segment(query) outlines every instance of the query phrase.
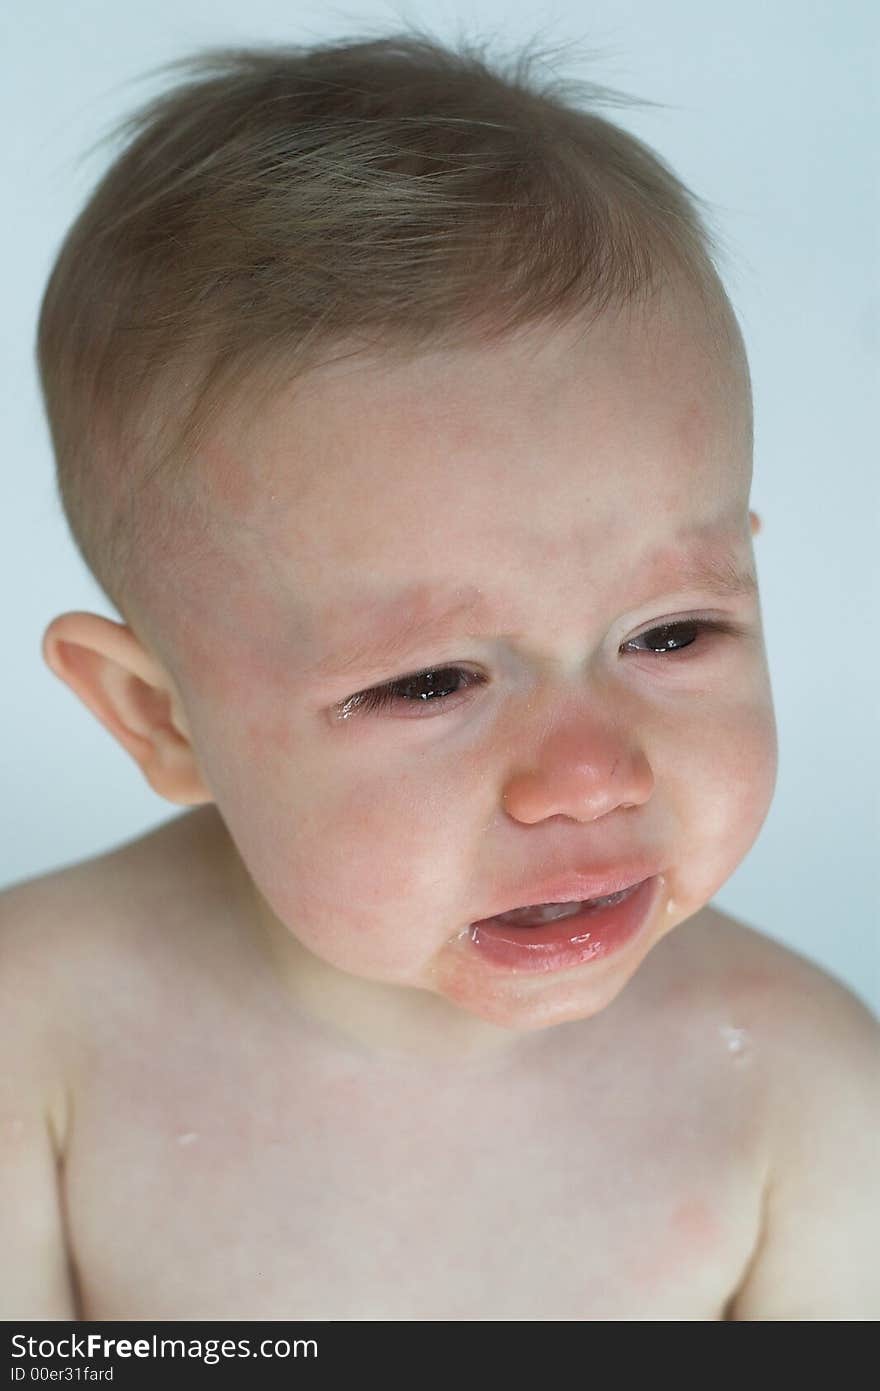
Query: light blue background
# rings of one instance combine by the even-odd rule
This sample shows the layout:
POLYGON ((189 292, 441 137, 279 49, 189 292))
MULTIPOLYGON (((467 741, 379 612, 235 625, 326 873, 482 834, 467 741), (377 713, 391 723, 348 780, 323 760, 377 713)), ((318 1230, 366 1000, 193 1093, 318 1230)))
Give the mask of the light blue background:
POLYGON ((4 53, 2 183, 6 196, 3 315, 3 466, 0 472, 0 550, 4 603, 0 886, 103 852, 182 812, 153 793, 128 755, 42 662, 38 646, 47 623, 60 611, 85 608, 116 619, 78 557, 55 496, 52 457, 39 395, 33 349, 39 302, 59 243, 112 154, 83 155, 111 123, 169 81, 132 82, 151 67, 204 45, 309 42, 358 32, 362 22, 392 31, 409 17, 444 38, 497 36, 504 51, 540 32, 539 43, 575 39, 596 49, 595 61, 566 70, 665 104, 661 109, 610 110, 609 115, 651 144, 695 192, 709 201, 728 256, 721 271, 744 330, 755 388, 756 448, 752 503, 765 525, 755 543, 780 741, 780 769, 775 801, 757 843, 714 902, 821 965, 879 1013, 878 639, 880 522, 876 412, 880 334, 877 183, 878 15, 875 0, 741 0, 723 5, 697 0, 596 0, 536 8, 533 0, 478 0, 472 5, 352 3, 344 7, 265 0, 153 0, 145 7, 114 0, 21 0, 1 21, 4 53))

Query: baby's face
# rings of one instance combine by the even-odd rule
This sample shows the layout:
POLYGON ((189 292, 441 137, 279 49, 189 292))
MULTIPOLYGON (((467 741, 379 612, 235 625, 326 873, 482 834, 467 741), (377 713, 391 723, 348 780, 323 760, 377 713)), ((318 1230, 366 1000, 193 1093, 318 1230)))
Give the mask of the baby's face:
POLYGON ((706 904, 742 861, 765 821, 777 775, 776 734, 757 594, 721 596, 685 574, 689 560, 755 573, 749 514, 750 412, 746 370, 736 349, 714 350, 697 309, 680 301, 661 313, 604 315, 578 344, 573 331, 532 333, 513 345, 422 358, 402 367, 335 364, 273 406, 244 438, 227 439, 211 458, 211 503, 228 538, 221 552, 202 558, 188 586, 178 682, 198 763, 250 877, 259 910, 321 962, 369 981, 430 991, 489 1023, 524 1031, 598 1013, 620 992, 659 939, 706 904), (662 874, 651 918, 635 943, 573 967, 529 971, 501 968, 474 944, 469 925, 517 902, 517 889, 566 874, 646 860, 662 874), (680 651, 665 645, 657 627, 694 619, 727 623, 733 631, 679 630, 680 651))

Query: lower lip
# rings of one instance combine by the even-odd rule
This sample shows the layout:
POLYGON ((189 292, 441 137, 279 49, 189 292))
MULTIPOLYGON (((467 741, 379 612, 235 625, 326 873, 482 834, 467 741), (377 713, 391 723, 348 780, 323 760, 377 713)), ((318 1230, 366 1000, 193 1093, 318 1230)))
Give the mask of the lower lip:
POLYGON ((491 965, 517 972, 544 972, 564 970, 610 956, 638 937, 651 917, 659 886, 658 875, 639 883, 626 899, 610 906, 589 910, 538 926, 517 928, 489 919, 471 925, 469 935, 473 946, 491 965))

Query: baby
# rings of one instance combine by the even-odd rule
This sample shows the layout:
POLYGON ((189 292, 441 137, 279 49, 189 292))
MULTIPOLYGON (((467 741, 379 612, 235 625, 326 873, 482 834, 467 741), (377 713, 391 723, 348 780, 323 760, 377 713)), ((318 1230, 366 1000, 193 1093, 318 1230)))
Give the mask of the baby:
POLYGON ((877 1204, 878 1022, 840 981, 710 903, 756 842, 774 795, 778 751, 753 552, 751 399, 744 345, 693 199, 657 156, 614 124, 470 50, 407 36, 301 48, 209 52, 129 123, 131 138, 66 236, 41 305, 38 361, 65 512, 86 563, 125 622, 69 611, 48 624, 43 657, 125 750, 161 799, 187 810, 101 855, 7 887, 1 897, 0 1040, 7 1060, 0 1084, 1 1315, 7 1319, 176 1320, 874 1320, 880 1317, 877 1204))

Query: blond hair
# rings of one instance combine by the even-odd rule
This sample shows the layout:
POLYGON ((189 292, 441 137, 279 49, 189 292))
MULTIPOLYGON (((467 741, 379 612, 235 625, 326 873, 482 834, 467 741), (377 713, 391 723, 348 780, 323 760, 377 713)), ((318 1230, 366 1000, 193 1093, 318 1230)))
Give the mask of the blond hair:
POLYGON ((534 78, 543 55, 521 50, 515 64, 491 63, 477 42, 449 47, 416 29, 375 38, 344 38, 311 46, 204 49, 153 71, 185 70, 189 78, 140 107, 110 131, 130 138, 70 227, 52 269, 38 316, 37 355, 62 507, 84 562, 120 613, 131 619, 139 584, 163 542, 165 563, 174 557, 173 536, 198 525, 199 510, 187 468, 219 422, 260 403, 352 341, 392 355, 492 340, 526 325, 567 321, 650 292, 681 270, 710 303, 726 302, 713 262, 718 250, 691 194, 651 149, 592 109, 600 104, 649 105, 588 81, 534 78))

